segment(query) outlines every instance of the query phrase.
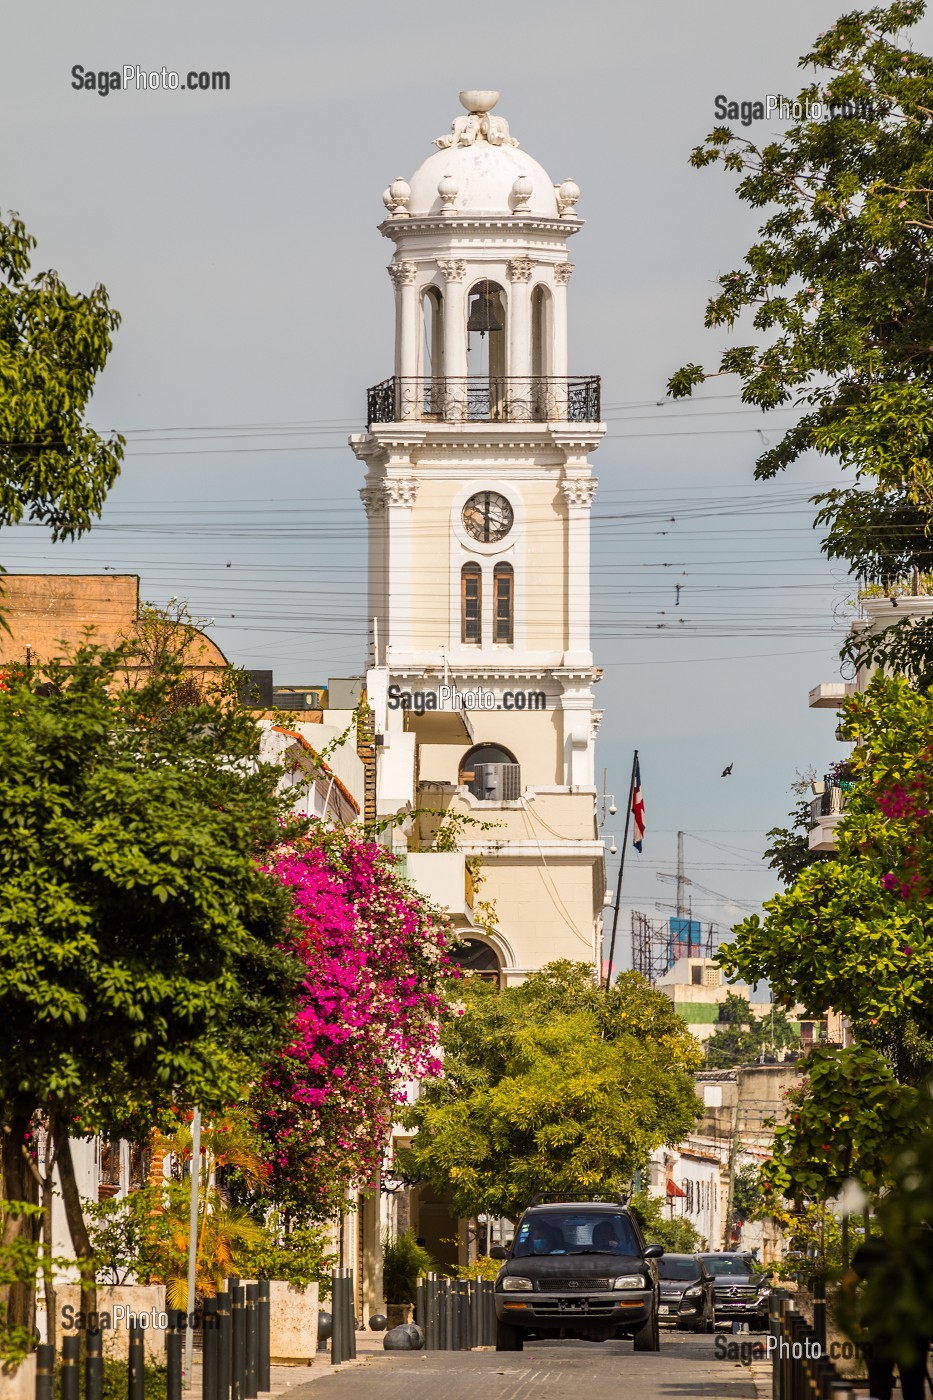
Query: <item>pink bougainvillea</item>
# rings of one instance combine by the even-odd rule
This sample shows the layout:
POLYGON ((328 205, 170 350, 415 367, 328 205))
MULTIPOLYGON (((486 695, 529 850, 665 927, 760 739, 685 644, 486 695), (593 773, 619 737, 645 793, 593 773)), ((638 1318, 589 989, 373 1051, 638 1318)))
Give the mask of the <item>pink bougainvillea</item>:
POLYGON ((447 940, 444 919, 399 878, 394 858, 386 849, 350 830, 316 828, 308 836, 277 851, 272 868, 294 896, 295 922, 291 946, 304 966, 292 1041, 268 1067, 254 1100, 260 1130, 269 1147, 269 1186, 276 1199, 295 1215, 322 1215, 333 1209, 348 1188, 377 1183, 388 1134, 409 1080, 438 1074, 437 1027, 449 981, 456 974, 445 951, 447 940))

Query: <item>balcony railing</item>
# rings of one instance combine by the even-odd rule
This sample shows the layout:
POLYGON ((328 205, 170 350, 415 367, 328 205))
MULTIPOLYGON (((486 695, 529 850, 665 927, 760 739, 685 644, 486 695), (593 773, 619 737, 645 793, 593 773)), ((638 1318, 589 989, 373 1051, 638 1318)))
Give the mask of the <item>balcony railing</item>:
POLYGON ((475 375, 458 377, 391 377, 368 389, 367 425, 404 421, 471 422, 553 422, 594 423, 600 420, 600 377, 506 376, 475 375))
POLYGON ((814 825, 822 818, 839 817, 845 810, 854 784, 847 780, 840 781, 828 779, 823 784, 823 791, 813 798, 810 804, 811 820, 814 825))

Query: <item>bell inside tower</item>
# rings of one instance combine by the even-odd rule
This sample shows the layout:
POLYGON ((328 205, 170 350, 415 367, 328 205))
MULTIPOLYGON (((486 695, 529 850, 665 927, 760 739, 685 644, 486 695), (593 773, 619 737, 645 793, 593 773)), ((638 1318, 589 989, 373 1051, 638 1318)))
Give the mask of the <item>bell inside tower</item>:
POLYGON ((467 369, 468 377, 467 416, 471 419, 488 421, 504 417, 506 389, 506 315, 503 288, 495 282, 484 280, 473 285, 468 296, 467 343, 467 369))

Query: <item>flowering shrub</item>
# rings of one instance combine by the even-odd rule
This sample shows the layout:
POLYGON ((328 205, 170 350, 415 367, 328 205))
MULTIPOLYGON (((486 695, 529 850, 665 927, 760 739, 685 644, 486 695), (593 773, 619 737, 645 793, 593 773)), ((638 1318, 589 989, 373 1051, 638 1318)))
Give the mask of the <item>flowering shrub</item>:
POLYGON ((268 1145, 269 1193, 293 1217, 320 1216, 336 1208, 348 1187, 362 1187, 377 1182, 386 1139, 409 1080, 440 1073, 436 1050, 437 1026, 449 980, 456 975, 446 952, 448 937, 441 915, 399 878, 390 852, 355 832, 314 827, 308 835, 278 849, 271 867, 292 894, 295 918, 289 947, 305 964, 292 1040, 270 1065, 253 1098, 258 1128, 268 1145))

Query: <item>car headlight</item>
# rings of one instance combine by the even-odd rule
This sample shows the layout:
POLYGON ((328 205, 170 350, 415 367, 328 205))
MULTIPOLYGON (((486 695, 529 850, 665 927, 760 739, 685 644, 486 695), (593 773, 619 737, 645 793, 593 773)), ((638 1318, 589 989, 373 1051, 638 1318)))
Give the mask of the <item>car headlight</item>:
POLYGON ((502 1291, 532 1291, 534 1286, 530 1278, 509 1275, 504 1278, 501 1285, 502 1291))
POLYGON ((631 1289, 639 1289, 647 1287, 646 1281, 643 1276, 635 1274, 629 1274, 616 1277, 613 1283, 614 1290, 631 1289))
POLYGON ((703 1290, 699 1287, 692 1287, 684 1291, 683 1298, 697 1298, 702 1297, 703 1290))

